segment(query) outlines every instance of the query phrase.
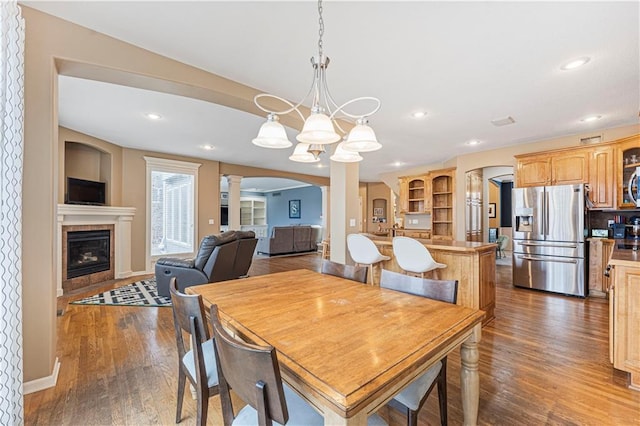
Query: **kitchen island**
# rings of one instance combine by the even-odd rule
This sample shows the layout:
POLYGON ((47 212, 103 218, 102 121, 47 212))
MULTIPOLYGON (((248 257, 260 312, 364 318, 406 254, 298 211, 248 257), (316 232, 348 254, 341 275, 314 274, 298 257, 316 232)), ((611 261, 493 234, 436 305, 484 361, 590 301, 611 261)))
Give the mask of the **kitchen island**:
MULTIPOLYGON (((438 278, 443 279, 453 279, 458 280, 458 296, 457 305, 484 310, 486 315, 483 321, 483 325, 494 319, 496 272, 495 266, 496 258, 496 243, 490 243, 421 239, 416 239, 428 249, 436 261, 447 265, 447 267, 438 270, 438 278)), ((382 268, 397 272, 403 272, 396 262, 393 254, 392 239, 387 237, 377 237, 373 235, 368 235, 378 247, 382 254, 389 256, 390 260, 382 262, 382 268)))
POLYGON ((610 360, 615 368, 629 373, 629 388, 640 391, 640 256, 639 245, 628 240, 616 240, 609 263, 612 274, 612 285, 610 291, 609 341, 610 345, 610 360))

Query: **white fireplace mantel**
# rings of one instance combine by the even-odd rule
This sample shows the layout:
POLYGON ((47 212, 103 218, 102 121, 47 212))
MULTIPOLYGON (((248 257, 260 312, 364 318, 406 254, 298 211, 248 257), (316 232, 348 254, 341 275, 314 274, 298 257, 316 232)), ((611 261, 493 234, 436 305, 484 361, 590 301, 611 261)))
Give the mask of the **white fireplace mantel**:
POLYGON ((125 278, 132 275, 131 264, 131 224, 137 208, 129 207, 95 206, 80 205, 58 204, 57 213, 57 264, 58 268, 57 279, 57 296, 61 296, 63 292, 62 285, 62 227, 73 225, 114 225, 114 269, 115 278, 125 278))

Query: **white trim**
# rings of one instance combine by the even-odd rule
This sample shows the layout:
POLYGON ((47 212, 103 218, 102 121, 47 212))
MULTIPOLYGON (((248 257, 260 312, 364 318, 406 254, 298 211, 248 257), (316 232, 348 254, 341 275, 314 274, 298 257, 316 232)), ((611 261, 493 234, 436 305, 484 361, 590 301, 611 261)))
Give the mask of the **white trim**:
POLYGON ((23 383, 23 394, 28 394, 32 393, 53 387, 55 387, 57 382, 60 366, 61 365, 57 356, 54 363, 53 371, 51 375, 47 376, 27 382, 23 383))
POLYGON ((129 207, 97 206, 57 204, 57 246, 58 250, 56 255, 58 268, 57 275, 57 288, 56 293, 57 297, 63 296, 62 279, 62 227, 70 225, 114 225, 114 241, 115 245, 114 256, 114 278, 125 278, 131 276, 131 224, 137 208, 129 207))

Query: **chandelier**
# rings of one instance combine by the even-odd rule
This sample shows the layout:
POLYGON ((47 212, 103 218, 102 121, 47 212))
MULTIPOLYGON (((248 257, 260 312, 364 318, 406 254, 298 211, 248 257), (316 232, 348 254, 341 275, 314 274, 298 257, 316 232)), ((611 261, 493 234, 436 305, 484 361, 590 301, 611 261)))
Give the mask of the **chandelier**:
POLYGON ((358 153, 378 150, 382 147, 368 123, 368 117, 376 113, 380 107, 379 99, 372 97, 358 97, 339 105, 332 98, 327 85, 326 72, 330 59, 323 54, 323 45, 324 23, 322 15, 322 0, 318 0, 319 27, 318 58, 312 57, 313 81, 308 93, 301 101, 295 104, 279 96, 264 93, 254 96, 254 103, 258 108, 267 113, 267 120, 261 127, 257 136, 252 143, 260 147, 278 149, 288 148, 292 146, 286 134, 284 126, 279 123, 279 116, 288 114, 295 111, 304 123, 302 131, 295 137, 298 143, 289 159, 293 161, 310 163, 320 161, 319 155, 325 151, 325 147, 340 141, 330 159, 339 162, 356 162, 364 159, 358 153), (362 115, 351 114, 345 111, 345 107, 361 101, 374 103, 373 109, 362 115), (283 110, 275 111, 259 103, 266 98, 274 99, 287 105, 283 110), (306 119, 298 107, 312 95, 310 114, 306 119), (340 125, 340 121, 355 122, 353 128, 347 133, 340 125))

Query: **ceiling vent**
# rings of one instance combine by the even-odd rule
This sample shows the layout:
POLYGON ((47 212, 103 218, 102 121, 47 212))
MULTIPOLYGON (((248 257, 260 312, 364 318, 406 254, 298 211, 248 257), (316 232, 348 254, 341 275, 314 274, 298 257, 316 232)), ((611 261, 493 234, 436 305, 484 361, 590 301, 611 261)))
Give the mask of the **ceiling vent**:
POLYGON ((281 192, 274 192, 270 195, 272 195, 272 197, 276 197, 281 196, 281 192))
POLYGON ((508 125, 515 123, 515 120, 510 116, 508 116, 503 118, 492 120, 491 121, 492 124, 498 127, 508 125))
POLYGON ((596 135, 598 136, 594 136, 582 138, 580 140, 580 144, 591 144, 598 143, 602 141, 602 136, 600 135, 596 135))

